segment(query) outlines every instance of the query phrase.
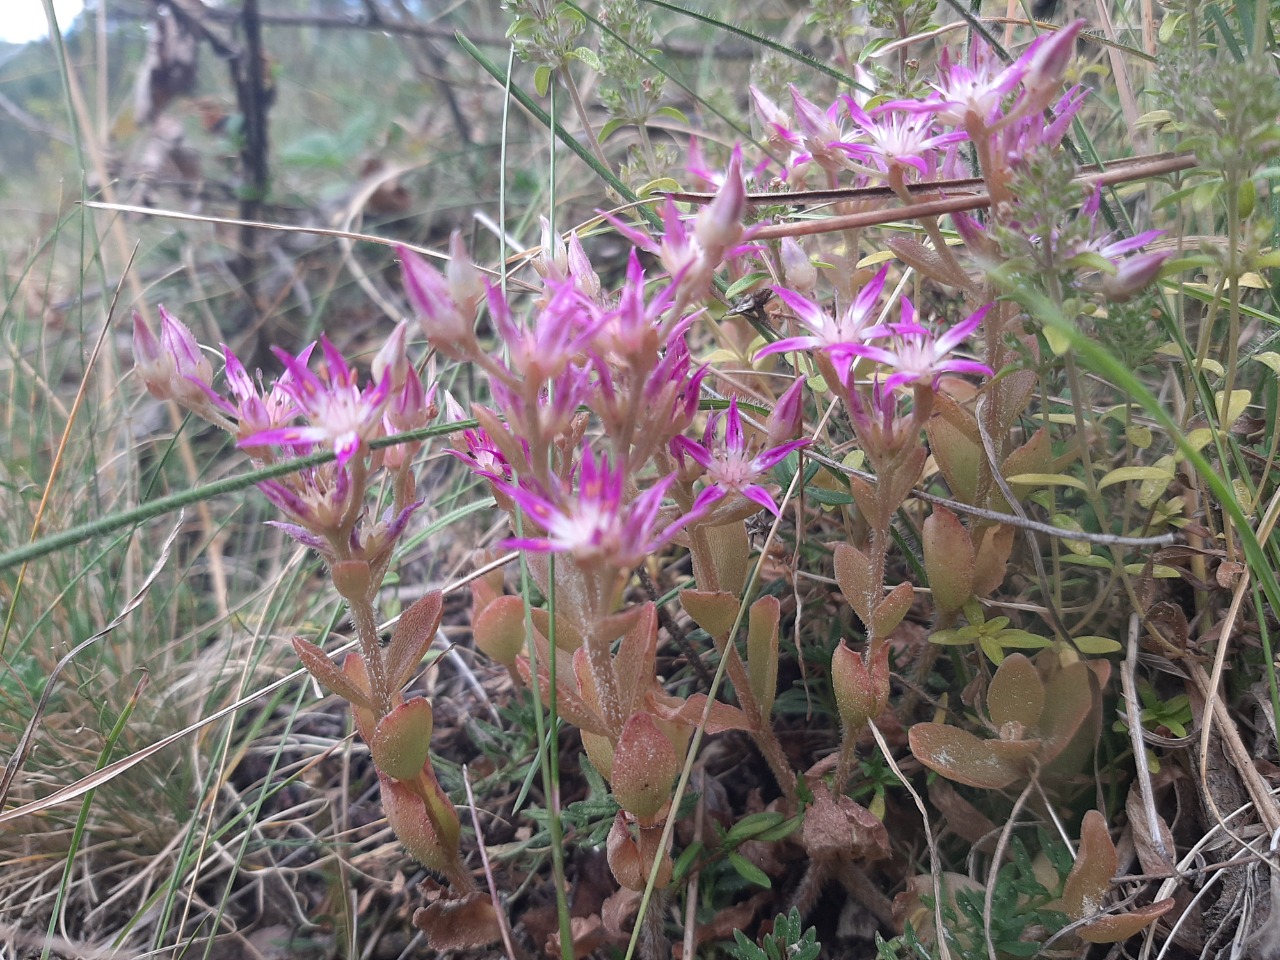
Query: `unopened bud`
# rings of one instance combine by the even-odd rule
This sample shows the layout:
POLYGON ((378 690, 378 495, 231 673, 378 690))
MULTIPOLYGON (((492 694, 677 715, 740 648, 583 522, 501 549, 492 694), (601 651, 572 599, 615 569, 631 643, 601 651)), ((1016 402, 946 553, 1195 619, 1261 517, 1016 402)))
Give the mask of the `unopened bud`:
POLYGON ((476 348, 473 325, 474 305, 469 313, 465 313, 454 300, 447 282, 441 273, 408 248, 400 246, 397 251, 401 259, 402 273, 405 291, 418 314, 420 324, 429 342, 442 353, 452 359, 467 360, 476 348))
POLYGON ((569 276, 568 250, 563 239, 558 232, 552 230, 551 225, 546 217, 540 217, 541 234, 540 253, 532 262, 535 270, 544 280, 561 281, 569 276))
POLYGON ((727 253, 742 240, 743 230, 742 221, 746 208, 746 198, 742 175, 742 157, 740 147, 735 146, 722 186, 711 203, 698 214, 693 232, 703 249, 707 267, 713 269, 722 261, 727 253))
POLYGON ((766 421, 767 440, 765 447, 775 447, 795 439, 801 430, 803 417, 803 391, 806 378, 800 375, 778 400, 766 421))
POLYGON ((161 306, 161 331, 158 339, 138 312, 134 316, 134 349, 136 366, 150 393, 159 399, 171 399, 199 414, 213 405, 209 395, 213 372, 212 367, 190 330, 161 306))
POLYGON ((1027 66, 1022 80, 1027 100, 1020 106, 1028 113, 1039 113, 1057 97, 1062 85, 1066 69, 1074 55, 1076 38, 1086 21, 1079 19, 1050 34, 1042 34, 1020 59, 1027 66))
POLYGON ((391 370, 391 388, 393 392, 401 389, 411 368, 406 351, 408 321, 401 321, 396 327, 375 356, 371 365, 371 371, 374 382, 381 382, 384 372, 391 370))
POLYGON ((567 252, 568 269, 577 290, 592 301, 596 301, 600 298, 601 282, 582 246, 576 231, 570 237, 567 252))
POLYGON ((784 237, 781 243, 780 252, 784 278, 788 287, 805 296, 812 296, 817 284, 817 271, 812 261, 797 241, 791 237, 784 237))
POLYGON ((1157 278, 1164 263, 1172 255, 1172 251, 1157 251, 1133 255, 1117 264, 1116 272, 1112 275, 1104 275, 1102 281, 1102 290, 1105 296, 1112 301, 1123 302, 1138 294, 1157 278))
POLYGON ((446 269, 447 285, 451 297, 464 316, 473 316, 476 309, 485 294, 485 287, 483 277, 471 260, 463 243, 460 231, 454 229, 450 238, 450 260, 446 269))

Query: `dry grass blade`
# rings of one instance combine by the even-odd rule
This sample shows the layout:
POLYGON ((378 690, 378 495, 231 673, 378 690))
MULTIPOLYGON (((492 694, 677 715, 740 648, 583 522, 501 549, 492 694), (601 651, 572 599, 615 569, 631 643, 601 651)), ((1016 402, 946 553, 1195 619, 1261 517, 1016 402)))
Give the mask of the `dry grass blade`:
MULTIPOLYGON (((165 539, 155 563, 138 590, 119 612, 102 630, 81 642, 61 658, 50 674, 31 718, 19 739, 18 744, 0 776, 0 807, 4 804, 15 778, 25 762, 46 706, 53 692, 57 680, 63 669, 75 660, 79 654, 116 629, 138 607, 169 560, 172 546, 182 527, 183 514, 181 514, 165 539)), ((43 808, 44 800, 0 814, 0 823, 43 808)), ((74 786, 79 787, 72 796, 77 796, 110 778, 96 775, 96 782, 85 784, 84 780, 74 786)))

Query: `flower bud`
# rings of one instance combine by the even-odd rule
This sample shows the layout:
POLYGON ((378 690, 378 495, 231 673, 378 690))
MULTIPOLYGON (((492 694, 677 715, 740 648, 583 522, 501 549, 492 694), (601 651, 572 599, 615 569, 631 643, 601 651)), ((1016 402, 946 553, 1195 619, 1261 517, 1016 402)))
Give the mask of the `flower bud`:
POLYGON ((817 284, 817 271, 812 261, 797 241, 791 237, 784 237, 781 243, 780 255, 786 286, 806 297, 812 296, 817 284))
POLYGON ((569 277, 569 262, 568 251, 563 239, 558 232, 552 230, 549 220, 545 217, 540 217, 541 235, 539 255, 531 262, 535 270, 544 280, 555 281, 563 281, 569 277))
POLYGON ((592 301, 599 300, 601 292, 601 282, 582 246, 576 231, 571 234, 567 250, 568 269, 577 290, 592 301))
POLYGON ((1172 251, 1157 251, 1137 254, 1119 262, 1114 275, 1103 275, 1102 290, 1105 296, 1112 301, 1123 302, 1138 294, 1157 278, 1165 261, 1172 255, 1172 251))
POLYGON ((485 287, 482 275, 471 260, 462 240, 460 231, 454 229, 450 238, 450 259, 446 269, 447 285, 450 296, 464 316, 473 316, 476 309, 485 294, 485 287))
POLYGON ((159 399, 173 400, 199 414, 214 407, 210 397, 213 369, 190 330, 160 306, 161 332, 158 340, 139 313, 134 314, 134 349, 136 366, 150 393, 159 399))
POLYGON ((390 383, 393 393, 402 387, 411 368, 406 351, 406 342, 408 325, 407 321, 401 321, 396 327, 375 356, 371 366, 372 379, 379 383, 387 369, 391 371, 390 383))
POLYGON ((723 260, 728 251, 738 244, 743 235, 742 219, 746 209, 746 198, 741 169, 742 159, 740 147, 735 146, 723 183, 712 202, 699 213, 695 221, 694 234, 704 251, 706 268, 713 269, 723 260))
POLYGON ((400 257, 405 291, 417 313, 424 333, 431 345, 452 359, 466 360, 477 348, 473 328, 474 306, 467 313, 456 303, 450 291, 450 285, 441 273, 414 252, 400 245, 397 249, 400 257))
POLYGON ((836 647, 832 662, 832 681, 845 737, 854 737, 871 720, 876 718, 885 709, 890 691, 889 682, 888 645, 882 642, 870 656, 870 663, 865 662, 863 657, 842 642, 836 647))
POLYGON ((802 428, 804 376, 800 376, 794 380, 792 384, 778 400, 766 421, 767 440, 765 444, 766 448, 779 446, 796 438, 802 428))
POLYGON ((1023 114, 1038 113, 1050 105, 1057 95, 1062 85, 1066 69, 1074 55, 1076 38, 1086 21, 1079 19, 1050 34, 1041 34, 1021 57, 1019 62, 1025 65, 1023 84, 1027 99, 1018 106, 1023 114))

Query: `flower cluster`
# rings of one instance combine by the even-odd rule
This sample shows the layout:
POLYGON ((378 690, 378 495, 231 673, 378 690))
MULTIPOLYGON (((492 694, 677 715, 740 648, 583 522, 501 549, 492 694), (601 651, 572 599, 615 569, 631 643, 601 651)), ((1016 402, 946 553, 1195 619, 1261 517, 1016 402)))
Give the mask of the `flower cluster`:
POLYGON ((410 465, 419 444, 407 443, 373 454, 370 442, 424 426, 435 417, 434 387, 428 390, 405 355, 405 324, 396 329, 374 361, 375 378, 361 387, 359 375, 325 336, 319 342, 322 361, 315 372, 309 367, 316 343, 294 355, 273 346, 284 372, 269 385, 250 375, 233 351, 223 344, 226 395, 213 388, 213 368, 188 328, 162 308, 159 338, 139 314, 134 317, 134 349, 140 374, 153 396, 172 400, 235 436, 237 444, 260 466, 332 449, 335 459, 259 483, 259 488, 287 519, 278 525, 301 543, 320 552, 331 564, 356 558, 370 563, 374 571, 385 570, 395 543, 421 501, 416 498, 410 465), (365 517, 370 471, 384 465, 393 471, 396 496, 379 520, 371 523, 365 517))
MULTIPOLYGON (((742 255, 750 230, 741 224, 745 207, 741 152, 734 149, 715 199, 689 224, 669 199, 665 205, 662 234, 656 237, 621 223, 619 230, 658 259, 666 275, 651 282, 633 250, 623 283, 615 293, 605 293, 576 233, 565 241, 544 222, 538 271, 543 283, 531 314, 521 321, 509 298, 495 285, 486 284, 484 299, 503 346, 493 354, 482 349, 471 330, 476 302, 460 313, 458 288, 469 273, 455 244, 449 277, 402 248, 406 288, 429 342, 453 356, 472 361, 489 372, 494 408, 472 404, 480 428, 464 432, 461 459, 492 482, 498 501, 536 530, 511 542, 527 549, 565 552, 587 567, 629 571, 645 556, 693 524, 722 522, 729 504, 751 500, 776 512, 776 505, 758 479, 799 443, 748 438, 736 402, 726 414, 712 416, 702 446, 682 437, 697 415, 705 367, 693 364, 685 334, 698 315, 688 307, 705 297, 713 273, 727 260, 742 255), (608 452, 595 453, 583 439, 583 412, 593 414, 603 428, 608 452), (722 420, 725 435, 715 439, 722 420)), ((786 406, 798 410, 798 389, 786 406)))

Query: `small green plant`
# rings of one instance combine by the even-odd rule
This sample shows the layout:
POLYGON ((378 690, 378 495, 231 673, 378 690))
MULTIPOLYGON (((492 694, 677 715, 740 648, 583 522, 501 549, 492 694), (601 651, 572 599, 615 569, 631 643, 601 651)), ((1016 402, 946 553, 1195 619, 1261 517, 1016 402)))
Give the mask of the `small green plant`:
POLYGON ((812 926, 802 933, 802 923, 799 911, 794 906, 788 914, 780 913, 775 919, 772 932, 764 936, 758 944, 752 942, 739 930, 734 931, 736 944, 729 948, 731 956, 738 960, 815 960, 823 947, 816 940, 816 929, 812 926))

